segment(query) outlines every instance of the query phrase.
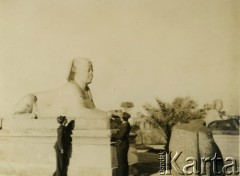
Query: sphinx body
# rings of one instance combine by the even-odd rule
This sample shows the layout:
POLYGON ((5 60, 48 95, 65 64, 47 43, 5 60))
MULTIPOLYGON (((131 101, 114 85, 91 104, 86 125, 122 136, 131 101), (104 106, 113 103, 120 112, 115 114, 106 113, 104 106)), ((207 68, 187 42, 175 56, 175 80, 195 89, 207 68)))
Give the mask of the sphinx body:
POLYGON ((88 84, 91 83, 93 77, 92 72, 93 71, 91 62, 87 59, 82 58, 73 60, 72 66, 70 72, 67 83, 60 87, 54 90, 50 91, 35 93, 27 95, 18 103, 15 109, 14 114, 14 118, 37 118, 41 119, 46 118, 55 118, 60 115, 64 115, 71 118, 76 118, 81 117, 85 118, 94 117, 107 117, 107 112, 102 111, 96 108, 94 104, 90 89, 89 90, 88 84))

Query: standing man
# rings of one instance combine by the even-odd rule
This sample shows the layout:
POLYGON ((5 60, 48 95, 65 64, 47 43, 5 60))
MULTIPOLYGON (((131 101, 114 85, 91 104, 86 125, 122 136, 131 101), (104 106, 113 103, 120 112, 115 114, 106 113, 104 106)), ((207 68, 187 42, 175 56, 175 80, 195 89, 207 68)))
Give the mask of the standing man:
POLYGON ((128 163, 128 159, 129 141, 129 135, 131 128, 130 123, 129 125, 128 119, 131 117, 129 113, 123 112, 122 118, 121 116, 122 123, 117 134, 112 136, 113 138, 117 140, 116 143, 117 156, 118 166, 118 170, 119 176, 128 176, 128 170, 129 172, 128 163))
POLYGON ((65 125, 67 122, 67 120, 65 116, 59 116, 57 119, 57 121, 60 125, 57 130, 57 135, 58 133, 57 140, 54 146, 56 153, 56 170, 53 175, 54 176, 66 176, 65 172, 66 162, 66 143, 66 129, 65 125))
POLYGON ((64 159, 65 164, 64 173, 65 175, 63 176, 67 176, 68 168, 68 167, 70 163, 70 159, 72 155, 72 136, 75 125, 75 121, 73 120, 71 120, 65 128, 66 134, 65 132, 66 136, 66 148, 64 156, 65 154, 65 161, 64 159))

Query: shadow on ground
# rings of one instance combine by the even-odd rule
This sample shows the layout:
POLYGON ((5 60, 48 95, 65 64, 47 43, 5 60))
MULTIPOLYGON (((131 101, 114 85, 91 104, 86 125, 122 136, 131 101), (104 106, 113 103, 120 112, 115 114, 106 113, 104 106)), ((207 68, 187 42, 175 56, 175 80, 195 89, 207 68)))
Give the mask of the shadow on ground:
POLYGON ((146 152, 140 153, 138 153, 139 163, 139 175, 137 176, 149 176, 158 172, 159 172, 159 164, 160 166, 159 159, 159 151, 157 150, 153 150, 153 149, 146 152))

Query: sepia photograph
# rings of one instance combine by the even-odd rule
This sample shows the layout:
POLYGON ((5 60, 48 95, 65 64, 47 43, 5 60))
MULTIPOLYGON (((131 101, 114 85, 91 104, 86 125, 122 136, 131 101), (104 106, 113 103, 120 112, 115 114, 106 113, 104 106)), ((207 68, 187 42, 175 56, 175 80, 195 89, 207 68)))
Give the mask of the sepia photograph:
POLYGON ((239 155, 240 89, 240 0, 234 0, 91 0, 0 0, 0 176, 158 176, 162 175, 177 176, 183 175, 204 176, 214 176, 239 175, 239 155))

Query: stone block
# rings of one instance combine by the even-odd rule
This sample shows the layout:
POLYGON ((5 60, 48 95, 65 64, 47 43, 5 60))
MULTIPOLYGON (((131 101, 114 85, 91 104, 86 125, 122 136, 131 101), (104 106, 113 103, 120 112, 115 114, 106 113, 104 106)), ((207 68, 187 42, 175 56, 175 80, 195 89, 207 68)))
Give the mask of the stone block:
MULTIPOLYGON (((2 129, 7 130, 5 131, 24 130, 56 130, 59 125, 56 120, 57 119, 16 119, 8 118, 6 119, 2 119, 2 129)), ((73 120, 75 120, 75 129, 78 130, 101 130, 110 129, 110 119, 108 118, 78 118, 76 119, 68 118, 68 121, 73 120)))
MULTIPOLYGON (((172 153, 172 157, 177 153, 175 152, 181 153, 176 161, 177 166, 182 170, 184 166, 193 162, 192 160, 186 161, 187 158, 191 157, 197 161, 195 167, 190 167, 190 171, 193 171, 193 168, 200 172, 204 167, 206 171, 205 175, 214 176, 213 169, 213 164, 210 160, 214 158, 215 152, 218 157, 222 158, 221 152, 218 147, 213 138, 211 131, 198 121, 196 121, 191 123, 181 124, 176 125, 172 130, 171 138, 170 140, 169 149, 172 153), (202 159, 207 159, 209 162, 202 162, 202 159), (206 158, 211 158, 209 159, 206 158)), ((172 176, 176 176, 180 175, 179 172, 172 168, 172 176)), ((218 170, 223 168, 223 163, 219 162, 217 166, 218 170)), ((200 174, 194 173, 191 175, 198 175, 200 174)))
MULTIPOLYGON (((55 170, 56 165, 55 150, 53 147, 57 137, 57 133, 56 129, 58 126, 55 121, 49 120, 37 120, 32 119, 28 120, 10 120, 5 123, 3 121, 3 128, 0 132, 0 139, 1 143, 0 148, 0 175, 9 176, 43 176, 52 175, 55 170)), ((113 142, 110 141, 110 137, 113 132, 109 129, 96 129, 94 130, 78 129, 73 130, 72 157, 70 161, 68 176, 87 176, 91 175, 102 176, 115 176, 117 172, 116 148, 113 142)), ((129 164, 131 172, 137 172, 134 169, 138 162, 137 154, 134 143, 131 142, 129 152, 129 164)))

